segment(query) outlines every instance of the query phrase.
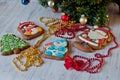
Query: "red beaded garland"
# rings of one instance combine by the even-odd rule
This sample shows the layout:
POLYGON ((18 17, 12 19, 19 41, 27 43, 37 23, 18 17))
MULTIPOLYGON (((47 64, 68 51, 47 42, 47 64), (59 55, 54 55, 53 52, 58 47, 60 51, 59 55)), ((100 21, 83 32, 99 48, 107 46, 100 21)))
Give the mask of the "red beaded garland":
POLYGON ((74 32, 70 29, 66 27, 63 27, 59 29, 55 32, 55 36, 63 38, 71 39, 75 37, 75 36, 74 32))
POLYGON ((76 23, 73 27, 69 28, 66 26, 61 25, 62 27, 56 31, 55 32, 55 36, 63 38, 71 39, 75 37, 75 33, 79 31, 89 30, 89 28, 85 25, 77 24, 76 23), (66 35, 68 36, 65 36, 66 35))
POLYGON ((72 68, 76 70, 77 71, 84 71, 94 74, 92 73, 96 73, 100 71, 104 63, 104 58, 109 57, 110 53, 111 55, 111 50, 112 50, 118 47, 118 44, 114 35, 110 32, 110 28, 108 27, 104 27, 108 29, 112 36, 113 40, 115 44, 116 45, 108 49, 107 54, 105 55, 99 54, 101 53, 97 53, 93 56, 96 56, 93 58, 89 58, 78 55, 73 56, 73 58, 69 57, 71 56, 66 56, 64 65, 66 69, 72 68), (93 63, 97 61, 98 62, 95 66, 93 63))
POLYGON ((99 72, 104 62, 103 58, 87 58, 82 56, 76 55, 75 56, 74 55, 72 59, 70 56, 68 56, 66 57, 64 66, 65 66, 66 69, 72 68, 76 70, 77 71, 86 71, 90 73, 95 73, 99 72), (99 62, 95 65, 93 65, 94 62, 99 62))

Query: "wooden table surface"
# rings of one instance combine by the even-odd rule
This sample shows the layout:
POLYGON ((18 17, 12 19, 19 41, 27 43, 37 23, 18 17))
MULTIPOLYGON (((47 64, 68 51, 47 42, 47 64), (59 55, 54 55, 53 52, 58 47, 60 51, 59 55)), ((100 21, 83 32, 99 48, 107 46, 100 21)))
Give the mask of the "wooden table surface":
MULTIPOLYGON (((17 71, 11 62, 13 58, 17 56, 18 55, 4 56, 0 56, 0 80, 120 80, 120 48, 116 48, 118 49, 113 50, 111 56, 105 59, 105 63, 102 69, 99 73, 93 74, 88 73, 84 71, 85 72, 80 72, 73 70, 66 70, 64 66, 63 67, 64 61, 59 61, 47 59, 45 59, 43 57, 44 63, 41 67, 31 67, 27 70, 29 71, 21 72, 17 71)), ((39 22, 38 18, 42 16, 47 16, 56 18, 60 18, 62 14, 58 13, 53 13, 51 9, 49 8, 45 8, 40 5, 37 0, 31 0, 31 2, 27 5, 26 6, 21 4, 21 0, 0 0, 0 38, 1 38, 3 34, 7 34, 7 33, 11 34, 11 33, 16 35, 17 36, 22 38, 20 34, 17 30, 18 24, 21 22, 28 21, 32 21, 36 23, 38 25, 42 27, 46 30, 48 29, 44 26, 44 25, 39 22)), ((117 41, 120 45, 120 16, 118 13, 118 6, 114 5, 113 5, 109 7, 110 16, 110 20, 109 25, 112 29, 113 34, 116 36, 117 40, 117 41)), ((90 54, 79 51, 73 47, 72 48, 71 56, 75 55, 76 54, 86 56, 95 54, 93 53, 90 54)), ((28 41, 31 45, 35 44, 40 38, 39 37, 28 41)), ((54 36, 52 36, 42 43, 43 44, 51 40, 58 39, 54 36)), ((99 51, 101 52, 101 53, 107 50, 104 49, 99 51)), ((43 49, 41 45, 40 47, 41 51, 43 49)), ((108 45, 111 46, 112 44, 108 45)))

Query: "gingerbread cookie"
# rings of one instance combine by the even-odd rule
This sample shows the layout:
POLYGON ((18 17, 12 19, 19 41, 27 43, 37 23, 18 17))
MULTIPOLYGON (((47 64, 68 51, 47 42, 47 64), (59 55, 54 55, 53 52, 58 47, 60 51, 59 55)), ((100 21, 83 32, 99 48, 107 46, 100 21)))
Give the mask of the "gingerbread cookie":
POLYGON ((37 37, 41 35, 44 31, 42 28, 33 23, 34 22, 28 21, 30 22, 26 22, 20 23, 17 29, 21 34, 22 35, 24 39, 29 40, 37 37))
POLYGON ((68 43, 66 39, 59 39, 57 40, 56 40, 52 42, 50 42, 44 45, 45 53, 44 51, 43 57, 51 59, 62 60, 64 59, 66 55, 68 55, 69 52, 68 47, 68 43))
POLYGON ((106 28, 104 27, 100 28, 96 28, 86 31, 82 33, 76 37, 76 41, 73 43, 74 47, 75 47, 80 50, 87 52, 91 52, 95 50, 98 50, 103 48, 110 42, 111 42, 112 39, 110 31, 106 28))
POLYGON ((7 34, 3 35, 2 39, 0 41, 1 46, 0 49, 2 53, 2 55, 6 55, 15 54, 13 53, 17 54, 21 51, 29 47, 30 47, 30 45, 24 41, 12 34, 7 34))

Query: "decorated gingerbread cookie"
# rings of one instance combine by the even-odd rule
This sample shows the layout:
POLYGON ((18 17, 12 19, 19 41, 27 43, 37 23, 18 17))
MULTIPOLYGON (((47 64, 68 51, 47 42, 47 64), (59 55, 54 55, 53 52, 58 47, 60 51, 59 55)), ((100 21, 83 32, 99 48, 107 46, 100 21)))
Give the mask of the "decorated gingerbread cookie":
POLYGON ((56 40, 52 42, 50 42, 44 45, 45 53, 44 51, 43 57, 51 59, 62 60, 64 59, 67 54, 68 56, 68 51, 69 53, 68 48, 68 43, 66 39, 60 39, 56 40))
POLYGON ((15 54, 13 53, 17 54, 21 51, 29 47, 30 45, 24 41, 12 34, 7 34, 3 35, 2 39, 0 41, 0 45, 1 45, 0 49, 2 53, 2 55, 6 55, 15 54))
POLYGON ((28 21, 30 22, 26 22, 20 23, 17 29, 21 34, 22 35, 24 39, 29 40, 39 36, 45 31, 40 27, 33 23, 34 22, 28 21))
POLYGON ((77 49, 87 52, 91 52, 98 49, 101 49, 107 45, 109 41, 110 42, 112 39, 111 34, 109 30, 107 28, 103 27, 101 28, 95 28, 84 32, 77 36, 76 38, 77 42, 76 40, 73 44, 77 49))

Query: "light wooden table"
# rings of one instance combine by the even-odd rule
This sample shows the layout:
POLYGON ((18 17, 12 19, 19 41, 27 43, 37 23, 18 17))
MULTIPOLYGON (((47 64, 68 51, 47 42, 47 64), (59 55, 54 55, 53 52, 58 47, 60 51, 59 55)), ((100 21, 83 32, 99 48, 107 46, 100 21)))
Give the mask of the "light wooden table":
MULTIPOLYGON (((12 60, 16 55, 6 56, 0 56, 0 80, 120 80, 120 48, 118 48, 112 51, 112 56, 109 56, 111 57, 105 59, 106 63, 100 72, 95 74, 91 74, 86 72, 78 72, 74 70, 66 70, 64 66, 63 67, 64 62, 62 61, 60 61, 45 59, 43 57, 44 63, 41 67, 31 67, 25 72, 20 72, 15 69, 11 62, 12 60)), ((40 5, 37 0, 31 0, 31 4, 30 2, 29 5, 25 5, 27 6, 21 4, 20 0, 0 0, 0 38, 1 38, 3 34, 10 33, 12 33, 22 38, 20 34, 18 33, 17 28, 19 23, 21 22, 28 21, 32 21, 36 23, 38 25, 42 27, 47 30, 47 28, 42 24, 38 21, 38 18, 42 16, 48 16, 56 18, 60 18, 62 14, 58 13, 53 13, 50 8, 45 8, 41 6, 40 5)), ((116 14, 118 13, 118 6, 116 6, 112 5, 116 8, 111 7, 110 10, 110 20, 109 24, 112 29, 112 31, 116 37, 119 44, 120 44, 120 15, 116 14)), ((72 54, 70 55, 74 55, 76 54, 86 56, 94 54, 94 53, 89 54, 81 52, 74 48, 72 48, 72 54)), ((39 41, 39 36, 38 38, 28 41, 32 46, 38 39, 39 41)), ((53 37, 48 38, 43 44, 51 40, 53 40, 57 37, 51 36, 53 37)), ((105 51, 106 50, 101 50, 101 53, 105 51)), ((42 46, 40 48, 42 51, 42 46)))

